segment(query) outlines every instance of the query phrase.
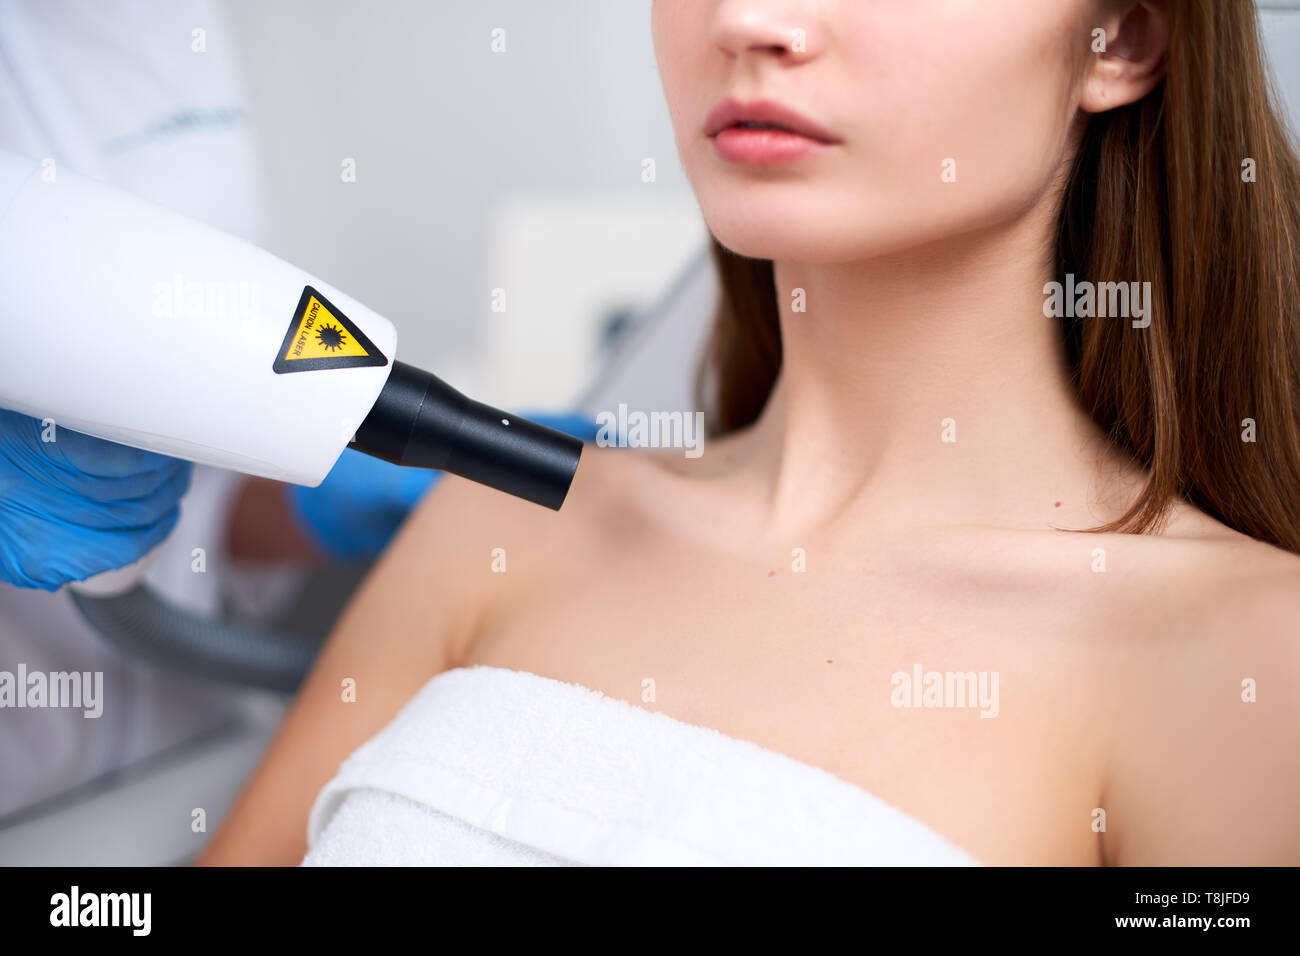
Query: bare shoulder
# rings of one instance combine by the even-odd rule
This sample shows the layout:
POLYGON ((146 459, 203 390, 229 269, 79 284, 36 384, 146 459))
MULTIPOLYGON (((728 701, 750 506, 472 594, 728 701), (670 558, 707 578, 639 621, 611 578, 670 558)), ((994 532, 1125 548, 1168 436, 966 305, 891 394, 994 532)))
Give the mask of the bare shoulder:
POLYGON ((1123 732, 1117 735, 1107 800, 1114 812, 1107 850, 1115 861, 1130 864, 1300 864, 1300 816, 1294 811, 1300 796, 1300 557, 1238 533, 1199 512, 1183 508, 1164 535, 1133 542, 1144 558, 1150 614, 1127 668, 1116 671, 1115 693, 1123 732))
POLYGON ((1163 534, 1132 537, 1154 585, 1152 596, 1158 609, 1188 635, 1209 642, 1231 638, 1238 645, 1246 635, 1300 638, 1300 556, 1248 536, 1187 505, 1179 505, 1163 534))
POLYGON ((462 658, 477 626, 532 600, 541 588, 578 586, 649 533, 655 509, 649 504, 661 496, 664 471, 653 463, 655 456, 636 451, 588 446, 584 451, 567 498, 557 512, 451 475, 444 478, 417 508, 384 559, 419 567, 440 579, 435 591, 441 601, 453 596, 467 622, 453 657, 462 658))
POLYGON ((589 538, 630 533, 640 514, 642 521, 651 510, 641 507, 660 492, 668 474, 655 464, 656 455, 635 451, 590 446, 585 447, 566 500, 557 512, 454 476, 447 476, 422 503, 409 523, 423 530, 433 549, 458 554, 492 541, 515 544, 523 551, 589 538))

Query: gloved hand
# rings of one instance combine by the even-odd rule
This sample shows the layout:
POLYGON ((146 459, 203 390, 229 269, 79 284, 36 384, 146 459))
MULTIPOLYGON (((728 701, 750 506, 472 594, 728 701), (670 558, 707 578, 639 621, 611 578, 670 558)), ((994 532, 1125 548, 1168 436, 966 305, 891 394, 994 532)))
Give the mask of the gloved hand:
MULTIPOLYGON (((322 483, 316 489, 292 485, 288 491, 291 510, 301 527, 322 552, 339 561, 368 559, 378 556, 396 533, 406 517, 441 476, 442 472, 399 466, 348 448, 322 483)), ((598 430, 594 420, 580 415, 527 415, 531 420, 590 442, 594 440, 598 430)))
POLYGON ((53 430, 54 441, 43 442, 41 421, 10 411, 0 409, 0 579, 21 587, 53 591, 67 583, 133 563, 166 538, 179 519, 179 502, 189 487, 192 464, 59 428, 53 430))

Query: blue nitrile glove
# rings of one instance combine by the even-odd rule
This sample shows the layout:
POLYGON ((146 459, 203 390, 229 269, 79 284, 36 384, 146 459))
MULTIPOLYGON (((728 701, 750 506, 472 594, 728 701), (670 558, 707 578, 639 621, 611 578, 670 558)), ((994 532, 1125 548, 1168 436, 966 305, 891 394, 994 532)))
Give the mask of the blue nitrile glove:
MULTIPOLYGON (((441 476, 442 472, 399 466, 348 448, 322 483, 316 489, 293 485, 289 491, 291 510, 310 539, 326 555, 341 561, 374 558, 383 551, 409 513, 441 476)), ((598 429, 593 419, 570 413, 566 415, 525 415, 532 420, 589 442, 594 440, 598 429)))
POLYGON ((192 464, 59 428, 44 429, 38 419, 0 409, 0 579, 21 587, 56 591, 61 585, 133 563, 164 539, 179 519, 179 503, 189 486, 192 464), (43 431, 55 441, 42 441, 43 431))

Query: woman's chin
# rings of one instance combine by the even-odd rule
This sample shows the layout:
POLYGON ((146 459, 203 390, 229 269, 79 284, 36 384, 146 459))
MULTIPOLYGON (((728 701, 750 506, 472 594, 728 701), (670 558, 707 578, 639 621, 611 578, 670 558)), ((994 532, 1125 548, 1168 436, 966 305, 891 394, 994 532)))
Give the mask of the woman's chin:
POLYGON ((793 262, 829 262, 844 261, 857 257, 854 250, 837 241, 823 229, 808 228, 804 230, 787 222, 758 223, 751 220, 741 224, 708 222, 709 228, 715 238, 727 249, 737 255, 748 258, 793 262))
POLYGON ((752 193, 744 197, 730 197, 724 202, 701 200, 701 207, 710 232, 724 247, 738 255, 750 258, 790 262, 844 263, 867 258, 905 246, 916 239, 917 228, 905 217, 904 211, 884 204, 856 203, 850 210, 843 196, 833 200, 820 196, 799 197, 798 201, 765 202, 752 193))
POLYGON ((846 241, 822 231, 804 235, 787 227, 774 226, 768 229, 756 229, 750 226, 740 229, 723 229, 710 225, 710 230, 719 243, 734 254, 747 258, 788 262, 833 264, 849 262, 870 258, 881 251, 876 245, 860 236, 846 241))

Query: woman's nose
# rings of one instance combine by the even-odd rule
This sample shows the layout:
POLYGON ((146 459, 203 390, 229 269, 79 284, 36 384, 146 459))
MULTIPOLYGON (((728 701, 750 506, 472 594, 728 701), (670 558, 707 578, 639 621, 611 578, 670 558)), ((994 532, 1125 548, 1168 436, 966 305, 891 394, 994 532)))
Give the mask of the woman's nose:
POLYGON ((713 23, 713 40, 718 49, 732 57, 768 57, 794 64, 815 58, 823 49, 825 32, 821 24, 820 2, 813 0, 720 0, 715 11, 713 23))

